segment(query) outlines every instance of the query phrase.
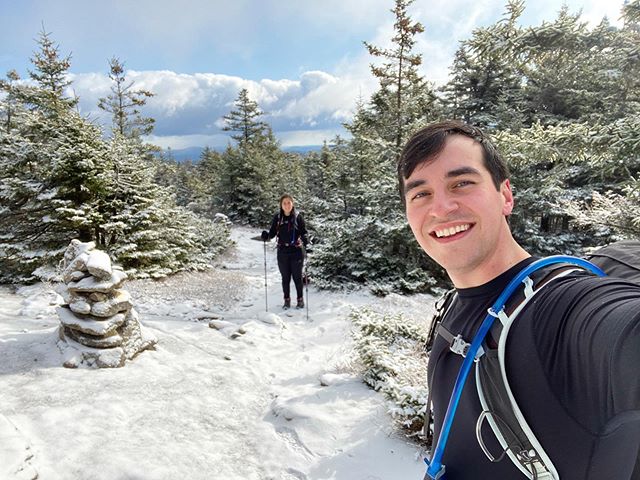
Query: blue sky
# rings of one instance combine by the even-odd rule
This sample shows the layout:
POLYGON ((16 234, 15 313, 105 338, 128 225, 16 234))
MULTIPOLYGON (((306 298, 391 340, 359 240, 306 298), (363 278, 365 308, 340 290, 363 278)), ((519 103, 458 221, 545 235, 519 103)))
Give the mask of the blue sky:
MULTIPOLYGON (((350 120, 357 97, 367 98, 377 86, 369 71, 370 59, 361 41, 386 46, 392 34, 392 0, 180 0, 0 0, 0 73, 15 69, 25 78, 30 67, 29 59, 36 48, 35 39, 43 25, 65 54, 72 54, 73 91, 80 97, 82 112, 98 120, 97 99, 108 94, 108 59, 115 55, 124 62, 131 78, 140 87, 156 93, 145 112, 156 119, 156 129, 152 141, 164 147, 225 146, 229 138, 220 129, 222 116, 230 110, 239 90, 244 87, 268 114, 266 118, 284 146, 318 144, 344 132, 341 123, 350 120)), ((423 55, 422 73, 437 83, 443 83, 459 41, 466 39, 474 28, 498 21, 505 9, 503 0, 418 0, 410 8, 411 17, 426 26, 415 49, 423 55)), ((613 23, 618 21, 622 0, 530 1, 523 17, 523 24, 538 24, 545 20, 553 20, 564 2, 573 13, 582 10, 584 20, 596 25, 606 14, 613 23)))

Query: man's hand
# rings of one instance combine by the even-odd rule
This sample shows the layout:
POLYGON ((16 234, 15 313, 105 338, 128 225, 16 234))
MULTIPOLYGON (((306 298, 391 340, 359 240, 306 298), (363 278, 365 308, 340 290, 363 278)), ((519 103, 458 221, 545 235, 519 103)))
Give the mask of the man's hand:
POLYGON ((267 231, 265 230, 263 230, 261 234, 261 237, 264 242, 265 240, 265 242, 269 240, 269 235, 267 231))

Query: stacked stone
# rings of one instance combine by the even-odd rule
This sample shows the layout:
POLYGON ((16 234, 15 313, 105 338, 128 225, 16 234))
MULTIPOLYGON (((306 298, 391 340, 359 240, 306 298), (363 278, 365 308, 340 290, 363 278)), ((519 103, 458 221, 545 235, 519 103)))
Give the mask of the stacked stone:
POLYGON ((64 365, 72 368, 83 364, 100 367, 119 367, 142 351, 155 345, 157 339, 145 333, 139 322, 137 313, 133 306, 129 292, 120 288, 127 277, 126 273, 118 267, 112 266, 109 256, 96 248, 94 242, 83 243, 74 238, 65 253, 63 263, 63 275, 64 287, 59 291, 66 303, 56 309, 62 325, 59 327, 60 347, 67 356, 64 365))

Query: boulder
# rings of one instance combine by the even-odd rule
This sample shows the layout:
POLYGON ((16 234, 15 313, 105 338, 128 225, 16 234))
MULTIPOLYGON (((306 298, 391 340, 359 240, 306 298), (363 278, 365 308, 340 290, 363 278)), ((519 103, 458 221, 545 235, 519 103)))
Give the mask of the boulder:
POLYGON ((85 243, 81 242, 77 239, 73 239, 70 243, 65 252, 63 260, 63 263, 65 270, 69 264, 81 254, 89 252, 95 248, 95 242, 87 242, 85 243))
POLYGON ((72 312, 79 314, 90 314, 92 307, 85 298, 78 296, 73 296, 76 298, 72 300, 74 301, 69 302, 69 307, 72 312))
POLYGON ((64 335, 83 345, 95 348, 101 348, 99 349, 118 347, 122 345, 123 341, 122 336, 117 333, 117 331, 107 336, 95 336, 86 334, 70 328, 64 327, 64 335))
POLYGON ((101 302, 106 301, 109 297, 107 294, 99 292, 93 292, 89 295, 89 299, 93 302, 101 302))
POLYGON ((117 288, 119 288, 127 277, 126 273, 123 271, 114 269, 111 276, 108 280, 98 279, 92 276, 85 278, 81 280, 68 283, 68 289, 72 292, 82 292, 89 293, 93 292, 108 293, 117 288))
POLYGON ((102 317, 109 317, 115 315, 116 313, 126 311, 132 308, 131 298, 129 292, 125 290, 115 290, 112 297, 98 302, 93 303, 90 307, 90 313, 95 316, 102 317))
POLYGON ((111 278, 113 269, 112 268, 110 257, 106 253, 99 250, 93 250, 88 254, 88 258, 86 262, 86 267, 90 274, 99 279, 108 280, 111 278))
POLYGON ((91 335, 98 336, 105 336, 113 334, 119 326, 123 324, 126 316, 123 312, 110 317, 102 318, 99 320, 89 315, 76 315, 69 309, 65 307, 57 307, 57 312, 63 326, 91 335))

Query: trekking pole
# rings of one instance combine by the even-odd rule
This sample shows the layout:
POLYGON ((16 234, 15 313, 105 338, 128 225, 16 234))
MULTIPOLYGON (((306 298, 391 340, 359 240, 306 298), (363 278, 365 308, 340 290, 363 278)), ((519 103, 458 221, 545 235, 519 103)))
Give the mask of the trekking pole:
POLYGON ((266 241, 263 240, 264 260, 264 268, 265 284, 264 282, 265 288, 265 311, 268 312, 268 308, 267 289, 267 271, 266 250, 266 241))
POLYGON ((309 294, 308 290, 309 280, 307 269, 308 261, 308 257, 305 251, 304 275, 305 280, 306 279, 305 285, 306 297, 306 320, 309 321, 309 294))

